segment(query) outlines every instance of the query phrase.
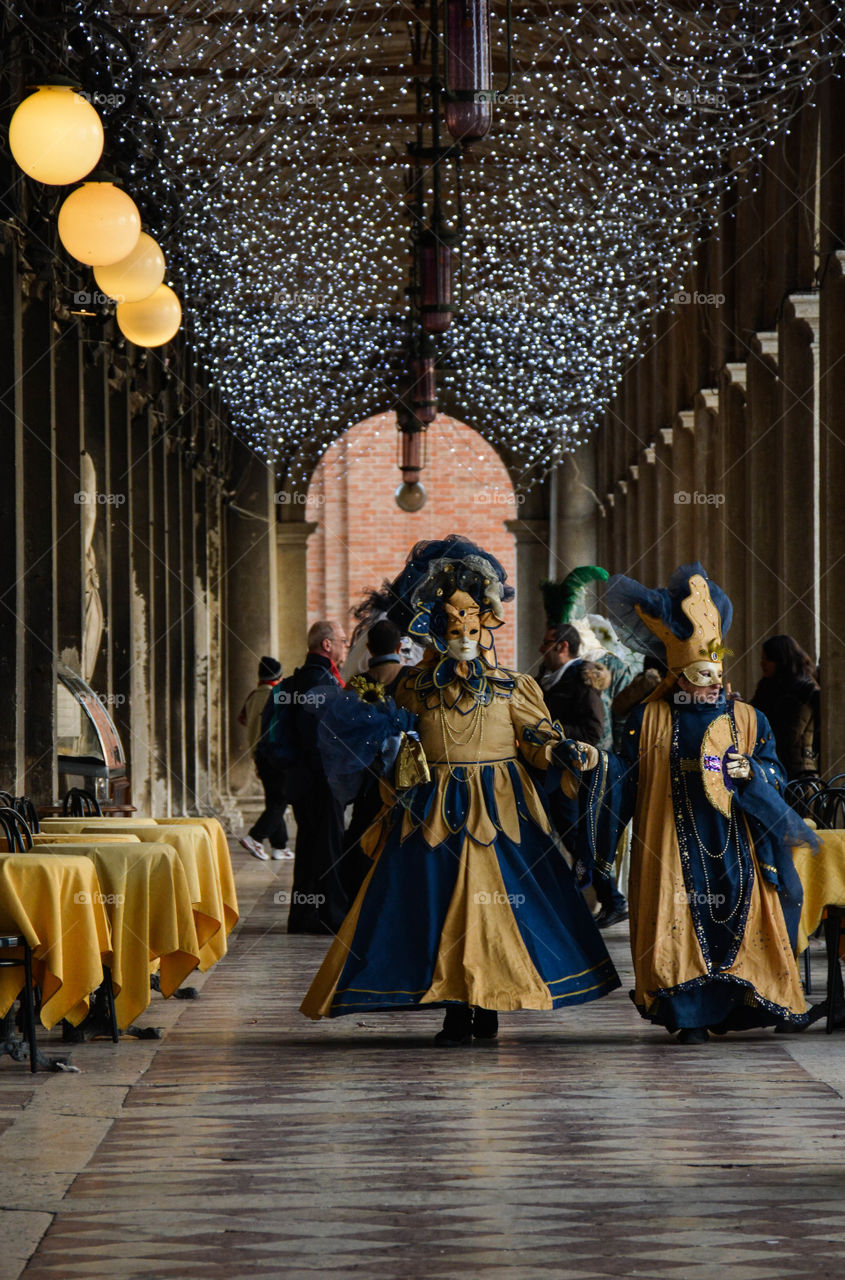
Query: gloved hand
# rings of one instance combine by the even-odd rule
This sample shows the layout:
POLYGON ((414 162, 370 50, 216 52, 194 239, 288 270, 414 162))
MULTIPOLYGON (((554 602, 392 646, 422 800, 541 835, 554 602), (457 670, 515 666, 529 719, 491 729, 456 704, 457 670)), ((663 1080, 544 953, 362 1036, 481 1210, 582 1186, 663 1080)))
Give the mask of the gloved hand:
POLYGON ((751 761, 748 756, 741 754, 736 754, 729 757, 725 763, 726 773, 735 781, 744 781, 749 779, 751 775, 751 761))
POLYGON ((592 770, 598 763, 599 757, 597 749, 589 744, 570 739, 566 739, 553 749, 553 758, 555 763, 563 767, 572 767, 581 772, 592 770))

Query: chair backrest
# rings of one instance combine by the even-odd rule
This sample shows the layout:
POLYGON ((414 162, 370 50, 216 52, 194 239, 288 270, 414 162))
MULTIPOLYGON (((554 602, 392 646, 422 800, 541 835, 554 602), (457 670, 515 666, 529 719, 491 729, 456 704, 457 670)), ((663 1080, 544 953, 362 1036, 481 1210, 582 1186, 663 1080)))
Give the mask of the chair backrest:
POLYGON ((81 788, 71 788, 65 796, 63 804, 63 815, 73 817, 102 816, 100 805, 93 793, 81 788))
POLYGON ((828 786, 818 802, 819 826, 828 829, 840 829, 845 828, 845 787, 832 787, 828 786))
POLYGON ((32 833, 40 833, 40 824, 36 809, 32 799, 28 796, 23 796, 14 799, 12 806, 21 816, 24 819, 32 833))
POLYGON ((812 810, 817 798, 823 795, 825 791, 825 784, 818 776, 794 779, 787 784, 785 791, 785 798, 788 804, 796 810, 802 818, 810 817, 816 820, 812 810))
POLYGON ((9 851, 27 852, 33 848, 32 833, 24 818, 14 808, 3 805, 0 809, 0 823, 6 836, 9 851))
POLYGON ((4 806, 13 807, 14 805, 14 799, 10 793, 6 791, 0 790, 0 806, 6 807, 4 806))

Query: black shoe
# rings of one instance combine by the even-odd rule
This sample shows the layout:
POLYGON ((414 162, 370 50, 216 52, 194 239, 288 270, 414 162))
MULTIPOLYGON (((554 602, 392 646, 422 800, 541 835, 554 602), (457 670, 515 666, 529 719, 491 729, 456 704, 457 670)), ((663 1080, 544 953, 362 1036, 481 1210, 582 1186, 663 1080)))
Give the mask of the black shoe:
POLYGON ((693 1028, 682 1028, 678 1034, 678 1043, 689 1045, 701 1045, 708 1042, 708 1031, 706 1027, 695 1027, 693 1028))
POLYGON ((472 1034, 475 1039, 490 1041, 496 1038, 498 1031, 498 1013, 494 1010, 490 1010, 480 1007, 474 1007, 472 1019, 472 1034))
POLYGON ((435 1037, 434 1044, 440 1047, 454 1047, 471 1044, 472 1038, 472 1011, 468 1005, 457 1005, 447 1008, 442 1029, 435 1037))
POLYGON ((600 929, 605 928, 628 919, 629 915, 627 906, 620 908, 603 908, 595 918, 595 922, 600 929))

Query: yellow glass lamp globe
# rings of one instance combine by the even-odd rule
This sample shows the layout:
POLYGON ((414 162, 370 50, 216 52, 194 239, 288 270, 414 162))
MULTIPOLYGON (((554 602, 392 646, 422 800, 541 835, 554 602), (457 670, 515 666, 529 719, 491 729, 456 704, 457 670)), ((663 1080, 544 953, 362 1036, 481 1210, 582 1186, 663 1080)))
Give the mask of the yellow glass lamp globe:
POLYGON ((162 345, 171 340, 178 330, 181 322, 181 306, 178 296, 166 284, 161 284, 150 296, 140 301, 119 303, 116 310, 117 323, 124 336, 130 341, 141 347, 154 347, 162 345))
POLYGON ((90 181, 71 192, 60 207, 58 218, 58 232, 63 245, 75 259, 92 266, 103 266, 115 263, 127 257, 135 247, 141 233, 141 221, 139 212, 132 198, 110 181, 90 181))
POLYGON ((157 242, 147 233, 141 232, 136 245, 126 257, 115 263, 94 267, 95 281, 102 292, 118 302, 137 302, 149 297, 163 281, 165 272, 165 257, 157 242))
POLYGON ((15 161, 24 172, 39 182, 56 185, 64 185, 78 182, 95 167, 101 156, 104 144, 104 131, 98 112, 86 99, 69 87, 59 86, 41 86, 20 104, 12 117, 9 128, 9 145, 15 161))

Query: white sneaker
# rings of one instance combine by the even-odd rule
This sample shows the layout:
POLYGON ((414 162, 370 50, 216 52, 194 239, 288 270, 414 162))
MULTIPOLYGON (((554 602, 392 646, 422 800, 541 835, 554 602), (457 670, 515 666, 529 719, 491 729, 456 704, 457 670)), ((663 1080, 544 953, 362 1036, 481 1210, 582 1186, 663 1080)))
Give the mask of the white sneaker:
POLYGON ((240 839, 241 846, 248 850, 253 856, 261 860, 268 860, 268 855, 262 845, 250 836, 248 835, 240 839))
POLYGON ((272 848, 270 857, 274 860, 294 859, 294 851, 287 848, 272 848))

